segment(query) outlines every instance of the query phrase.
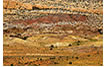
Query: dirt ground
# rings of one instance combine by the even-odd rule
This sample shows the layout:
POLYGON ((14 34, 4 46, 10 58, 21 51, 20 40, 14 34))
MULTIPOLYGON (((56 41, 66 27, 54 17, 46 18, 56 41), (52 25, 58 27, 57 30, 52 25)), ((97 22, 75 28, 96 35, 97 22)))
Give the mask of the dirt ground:
MULTIPOLYGON (((44 36, 46 35, 35 36, 31 37, 26 40, 24 40, 17 38, 10 38, 10 41, 9 41, 6 40, 3 47, 4 48, 4 52, 3 61, 5 66, 13 66, 11 65, 18 66, 18 65, 21 66, 39 66, 83 66, 102 66, 103 64, 103 48, 102 43, 103 43, 102 39, 102 35, 96 36, 98 37, 93 37, 93 39, 86 39, 74 36, 70 36, 64 37, 63 39, 57 38, 53 38, 57 36, 57 35, 52 34, 47 34, 49 35, 44 36), (36 42, 34 41, 37 40, 36 42)), ((4 40, 6 39, 4 36, 4 40)), ((9 38, 7 39, 9 40, 9 38)))

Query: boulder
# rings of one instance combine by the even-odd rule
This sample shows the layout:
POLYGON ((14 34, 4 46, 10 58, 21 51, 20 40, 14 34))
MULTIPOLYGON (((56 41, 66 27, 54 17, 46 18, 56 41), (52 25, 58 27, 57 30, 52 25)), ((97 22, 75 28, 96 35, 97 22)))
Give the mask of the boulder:
POLYGON ((8 0, 4 0, 3 3, 3 8, 7 8, 9 1, 8 0))
POLYGON ((17 2, 15 1, 9 1, 8 6, 7 8, 10 9, 15 9, 16 7, 17 2))
POLYGON ((32 10, 32 4, 26 3, 25 3, 21 6, 28 10, 32 10))

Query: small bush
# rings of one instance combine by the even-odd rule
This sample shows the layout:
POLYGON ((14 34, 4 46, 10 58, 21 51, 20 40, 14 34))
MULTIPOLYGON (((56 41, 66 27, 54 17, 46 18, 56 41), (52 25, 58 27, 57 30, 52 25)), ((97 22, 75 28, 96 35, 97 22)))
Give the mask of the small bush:
POLYGON ((13 66, 13 64, 10 65, 13 66))
POLYGON ((69 64, 72 64, 72 62, 69 62, 69 64))
POLYGON ((70 46, 72 46, 72 44, 67 45, 70 46))
POLYGON ((79 57, 74 57, 77 59, 79 59, 79 57))

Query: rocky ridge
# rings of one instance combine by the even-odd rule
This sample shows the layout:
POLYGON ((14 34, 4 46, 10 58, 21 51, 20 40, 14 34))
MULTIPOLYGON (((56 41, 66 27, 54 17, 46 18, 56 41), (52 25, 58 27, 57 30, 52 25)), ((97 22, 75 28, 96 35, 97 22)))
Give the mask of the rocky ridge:
POLYGON ((33 2, 29 1, 23 1, 25 0, 21 1, 17 0, 18 1, 8 0, 4 0, 3 3, 3 9, 4 13, 3 11, 4 17, 4 21, 8 21, 7 22, 11 20, 11 21, 15 20, 24 19, 31 19, 37 17, 41 15, 44 16, 42 15, 55 14, 61 13, 66 14, 75 14, 88 15, 86 16, 91 15, 96 15, 96 16, 98 15, 99 16, 100 14, 101 18, 103 13, 102 8, 103 10, 102 5, 102 1, 97 1, 96 3, 92 3, 92 5, 90 6, 91 3, 86 1, 82 2, 82 0, 80 3, 76 2, 69 2, 71 3, 64 1, 66 2, 60 1, 56 1, 56 2, 48 0, 49 1, 31 1, 33 2))

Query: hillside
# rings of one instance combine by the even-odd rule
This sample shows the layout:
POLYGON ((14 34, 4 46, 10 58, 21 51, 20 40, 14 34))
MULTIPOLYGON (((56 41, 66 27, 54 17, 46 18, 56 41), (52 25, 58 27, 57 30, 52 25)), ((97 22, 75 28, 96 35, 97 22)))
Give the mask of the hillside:
POLYGON ((3 0, 3 35, 3 41, 4 39, 3 46, 3 62, 4 66, 102 66, 103 64, 103 1, 101 0, 3 0))

